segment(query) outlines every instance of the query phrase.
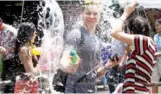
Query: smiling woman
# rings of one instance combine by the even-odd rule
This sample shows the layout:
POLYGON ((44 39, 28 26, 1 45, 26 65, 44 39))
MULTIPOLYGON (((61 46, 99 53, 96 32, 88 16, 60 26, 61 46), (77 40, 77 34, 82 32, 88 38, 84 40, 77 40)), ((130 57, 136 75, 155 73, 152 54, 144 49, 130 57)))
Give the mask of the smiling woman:
POLYGON ((82 23, 80 24, 69 33, 68 33, 67 37, 65 41, 66 44, 65 45, 64 51, 60 62, 62 66, 61 68, 64 72, 68 72, 68 75, 65 87, 65 93, 95 93, 96 91, 95 85, 96 87, 97 69, 99 67, 101 67, 99 72, 101 76, 102 73, 103 75, 104 69, 107 69, 117 63, 108 63, 110 65, 106 65, 107 63, 105 65, 106 66, 102 68, 101 57, 101 43, 100 39, 96 36, 96 28, 100 21, 101 11, 102 13, 102 8, 101 3, 96 3, 94 3, 99 1, 101 2, 101 0, 91 0, 91 3, 86 4, 83 6, 84 8, 81 14, 82 14, 82 23), (71 48, 74 49, 80 58, 80 62, 78 59, 76 64, 70 64, 71 60, 68 58, 72 57, 70 55, 70 50, 71 48))
POLYGON ((88 29, 89 34, 91 31, 94 33, 93 31, 95 31, 96 27, 100 20, 101 12, 102 10, 101 5, 86 5, 83 12, 82 17, 83 15, 84 25, 86 29, 88 29))
MULTIPOLYGON (((78 80, 89 71, 93 69, 96 65, 100 63, 100 42, 97 36, 95 35, 96 27, 98 24, 100 19, 101 11, 100 5, 91 3, 93 4, 88 4, 84 6, 84 8, 82 12, 82 18, 83 16, 82 23, 82 24, 72 30, 67 36, 67 38, 65 42, 65 49, 63 53, 61 65, 69 65, 62 68, 61 69, 63 70, 68 69, 68 73, 69 72, 65 88, 65 93, 90 93, 95 92, 96 78, 96 70, 91 73, 88 75, 78 83, 77 80, 78 80), (81 60, 82 61, 78 61, 78 63, 74 64, 68 64, 71 61, 67 58, 70 57, 70 53, 69 53, 71 48, 75 49, 77 53, 81 60), (67 62, 68 60, 69 62, 67 62)), ((97 0, 93 0, 93 2, 95 1, 99 1, 97 0)), ((67 72, 66 70, 65 72, 67 72)))

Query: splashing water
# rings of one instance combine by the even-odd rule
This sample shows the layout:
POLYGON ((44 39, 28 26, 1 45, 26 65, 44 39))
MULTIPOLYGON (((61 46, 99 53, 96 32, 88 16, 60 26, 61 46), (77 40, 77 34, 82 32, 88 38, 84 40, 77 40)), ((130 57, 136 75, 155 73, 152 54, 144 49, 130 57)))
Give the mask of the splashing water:
POLYGON ((110 31, 111 33, 113 20, 115 20, 114 15, 113 17, 113 13, 116 12, 108 7, 112 4, 111 0, 102 0, 103 9, 99 25, 98 26, 98 32, 95 33, 105 42, 110 42, 111 40, 110 31))
MULTIPOLYGON (((42 77, 46 80, 44 82, 40 83, 42 91, 42 92, 46 93, 50 93, 54 94, 59 92, 54 91, 52 84, 52 81, 57 69, 59 68, 59 62, 63 49, 63 42, 64 26, 64 22, 62 12, 60 8, 55 0, 45 0, 39 3, 41 4, 38 6, 39 12, 38 29, 42 30, 44 34, 42 41, 41 50, 42 48, 42 56, 40 57, 38 65, 41 71, 40 72, 40 77, 42 77)), ((110 32, 112 28, 113 22, 114 24, 113 20, 115 20, 115 18, 112 13, 116 12, 108 7, 112 4, 111 3, 110 0, 103 0, 103 11, 100 24, 98 26, 99 28, 97 34, 101 39, 107 42, 108 40, 109 42, 111 38, 110 36, 110 32)), ((65 26, 66 32, 70 31, 73 25, 77 23, 81 22, 82 18, 81 17, 81 8, 78 7, 81 7, 82 6, 70 6, 71 5, 67 6, 67 10, 64 10, 63 13, 65 17, 70 19, 65 19, 65 26), (76 19, 74 20, 73 21, 73 16, 76 19), (78 8, 76 9, 75 7, 76 7, 78 8)))
POLYGON ((42 51, 42 55, 39 60, 38 65, 41 71, 41 76, 46 80, 44 84, 42 81, 43 86, 42 86, 44 90, 41 90, 46 93, 51 93, 56 92, 53 90, 53 86, 52 84, 53 78, 59 66, 59 62, 61 54, 63 50, 63 41, 64 25, 62 12, 60 8, 55 0, 45 0, 42 2, 40 2, 40 5, 42 9, 40 12, 39 17, 38 26, 43 30, 44 34, 44 36, 42 40, 42 44, 41 47, 42 51))
MULTIPOLYGON (((52 80, 57 69, 58 69, 60 57, 61 54, 63 49, 63 41, 64 25, 63 18, 61 10, 57 4, 55 0, 45 0, 45 2, 42 2, 41 5, 43 8, 41 10, 39 17, 40 18, 38 23, 39 27, 40 28, 44 31, 44 35, 42 45, 41 44, 42 50, 42 55, 39 61, 39 65, 41 70, 41 75, 48 80, 48 81, 44 83, 49 85, 44 85, 46 89, 50 90, 52 92, 54 92, 52 86, 52 80)), ((103 13, 100 24, 99 23, 99 28, 98 32, 101 39, 103 39, 107 41, 109 41, 110 37, 111 23, 110 25, 111 18, 114 18, 112 14, 114 11, 110 9, 109 8, 109 2, 106 1, 108 0, 104 0, 103 4, 103 13), (105 35, 107 36, 104 36, 105 35)), ((69 18, 69 19, 65 19, 66 25, 65 23, 66 32, 69 31, 70 31, 74 24, 78 23, 78 25, 81 21, 82 20, 81 15, 81 10, 82 12, 81 6, 69 6, 65 6, 69 8, 70 7, 70 9, 64 11, 63 12, 66 17, 64 18, 69 18), (77 9, 75 8, 72 7, 77 7, 77 9), (74 18, 76 19, 73 20, 73 17, 74 18), (70 19, 71 17, 72 19, 70 19), (69 11, 70 10, 70 13, 69 11)), ((48 91, 47 91, 48 94, 50 92, 48 91)))
MULTIPOLYGON (((100 22, 97 28, 97 33, 96 31, 97 36, 99 36, 103 41, 107 42, 111 41, 111 38, 110 33, 112 28, 114 24, 114 20, 116 19, 113 14, 113 13, 117 13, 118 14, 117 12, 112 9, 109 8, 109 5, 110 7, 113 3, 112 0, 102 0, 103 7, 103 11, 101 17, 100 22)), ((82 15, 81 17, 82 7, 83 6, 82 3, 84 2, 78 2, 74 4, 70 3, 66 4, 63 4, 59 6, 63 9, 63 13, 65 17, 64 16, 65 20, 64 18, 65 26, 65 33, 69 33, 71 29, 75 28, 75 25, 81 24, 82 22, 82 15)))

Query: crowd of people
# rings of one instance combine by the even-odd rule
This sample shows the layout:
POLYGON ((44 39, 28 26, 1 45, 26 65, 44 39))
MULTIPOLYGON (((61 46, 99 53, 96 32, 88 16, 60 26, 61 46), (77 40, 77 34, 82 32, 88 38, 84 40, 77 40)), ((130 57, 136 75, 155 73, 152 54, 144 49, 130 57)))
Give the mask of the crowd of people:
MULTIPOLYGON (((111 80, 109 75, 107 78, 108 85, 111 93, 115 92, 124 93, 151 93, 149 92, 158 93, 158 87, 154 85, 151 92, 148 86, 152 82, 159 82, 161 75, 161 70, 160 72, 161 65, 161 61, 160 57, 161 55, 160 51, 161 49, 160 45, 161 41, 161 19, 156 20, 155 27, 157 34, 152 38, 148 35, 151 30, 148 20, 144 16, 136 15, 136 11, 137 3, 132 3, 126 6, 123 13, 120 18, 117 19, 115 27, 111 30, 111 36, 113 37, 111 45, 113 45, 116 47, 111 47, 112 51, 109 57, 105 61, 104 59, 104 64, 101 56, 101 52, 103 48, 103 41, 97 37, 95 33, 97 30, 97 25, 99 24, 102 11, 103 11, 102 7, 101 0, 94 0, 83 6, 82 15, 82 23, 80 24, 68 33, 67 32, 66 38, 64 41, 64 48, 60 62, 60 70, 65 73, 67 73, 67 77, 64 86, 63 93, 94 93, 98 90, 96 88, 97 82, 96 80, 101 78, 102 76, 106 78, 105 74, 116 76, 116 73, 113 74, 113 71, 120 72, 124 76, 119 79, 118 83, 121 83, 117 92, 114 85, 113 79, 111 80), (73 54, 71 54, 71 50, 76 52, 73 54)), ((11 80, 11 84, 4 85, 3 90, 4 93, 14 93, 16 89, 16 76, 23 76, 26 74, 30 74, 28 78, 31 79, 30 75, 34 76, 38 71, 37 64, 40 56, 37 56, 32 53, 32 49, 36 47, 34 44, 36 35, 37 33, 35 25, 31 22, 25 22, 21 24, 18 30, 7 24, 0 18, 0 56, 2 56, 3 66, 1 77, 1 81, 11 80)), ((39 91, 33 91, 32 93, 36 93, 39 91)), ((15 93, 20 93, 19 91, 15 93)))

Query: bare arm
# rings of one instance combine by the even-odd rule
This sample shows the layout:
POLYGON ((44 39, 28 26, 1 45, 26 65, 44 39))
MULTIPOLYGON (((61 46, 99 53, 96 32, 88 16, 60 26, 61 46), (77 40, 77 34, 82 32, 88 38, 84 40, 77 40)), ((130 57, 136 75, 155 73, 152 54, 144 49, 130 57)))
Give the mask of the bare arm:
POLYGON ((32 56, 28 48, 26 47, 22 47, 20 50, 19 54, 19 58, 21 62, 22 63, 23 63, 25 70, 27 73, 33 73, 34 72, 34 68, 32 60, 32 56))
POLYGON ((130 51, 129 45, 125 50, 123 56, 121 58, 121 60, 120 60, 118 69, 121 70, 128 56, 128 54, 130 51))
POLYGON ((60 61, 60 69, 65 72, 68 73, 75 73, 76 72, 78 67, 79 67, 80 61, 80 59, 78 55, 76 55, 77 59, 76 58, 76 63, 74 64, 70 63, 72 62, 71 58, 72 58, 70 54, 70 49, 68 49, 64 50, 64 51, 60 61))
POLYGON ((134 35, 124 33, 123 31, 123 27, 124 21, 129 17, 127 16, 131 15, 131 13, 135 10, 136 6, 136 3, 133 3, 129 5, 124 9, 124 12, 122 16, 121 15, 120 19, 118 19, 116 23, 117 23, 116 28, 113 29, 111 35, 113 37, 121 41, 130 45, 132 45, 132 41, 134 37, 134 35))
POLYGON ((128 55, 127 53, 124 53, 123 57, 122 57, 119 65, 121 65, 122 66, 125 62, 128 55))

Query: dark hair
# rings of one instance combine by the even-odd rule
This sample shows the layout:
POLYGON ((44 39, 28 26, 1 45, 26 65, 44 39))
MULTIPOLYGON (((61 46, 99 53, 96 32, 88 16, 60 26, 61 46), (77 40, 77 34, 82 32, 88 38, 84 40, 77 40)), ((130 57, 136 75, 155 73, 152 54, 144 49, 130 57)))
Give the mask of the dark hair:
POLYGON ((29 22, 24 22, 24 24, 23 22, 19 28, 17 36, 16 43, 15 54, 18 54, 20 47, 24 46, 26 43, 30 42, 33 36, 35 31, 36 31, 36 28, 34 24, 29 22))
POLYGON ((139 34, 143 35, 148 36, 151 29, 151 27, 150 27, 148 19, 146 17, 144 7, 140 6, 138 7, 137 7, 135 11, 129 16, 125 24, 125 29, 126 27, 129 31, 130 32, 134 34, 139 34))
POLYGON ((147 19, 141 16, 133 16, 132 18, 128 19, 126 25, 125 25, 129 30, 131 33, 136 34, 140 34, 148 36, 149 33, 151 29, 150 28, 149 23, 147 19))
POLYGON ((2 18, 0 16, 0 22, 3 22, 2 18))
POLYGON ((0 18, 0 23, 2 26, 3 21, 1 17, 0 18))

